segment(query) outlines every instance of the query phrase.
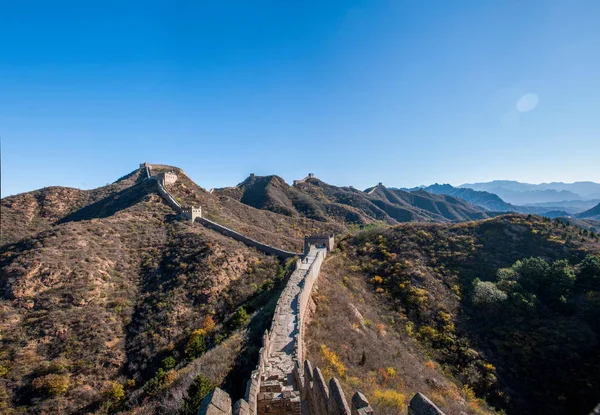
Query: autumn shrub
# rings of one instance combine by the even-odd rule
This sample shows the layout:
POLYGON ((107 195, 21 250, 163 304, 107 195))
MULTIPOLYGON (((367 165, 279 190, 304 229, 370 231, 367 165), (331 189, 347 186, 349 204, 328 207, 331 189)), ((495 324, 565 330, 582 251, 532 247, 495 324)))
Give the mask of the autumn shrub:
POLYGON ((320 349, 322 358, 325 363, 325 367, 328 368, 339 375, 340 377, 344 377, 346 373, 347 369, 345 365, 341 361, 338 355, 332 350, 326 346, 327 345, 322 344, 320 349))
POLYGON ((380 389, 378 388, 373 391, 373 399, 377 404, 381 408, 393 411, 400 412, 404 410, 406 405, 406 395, 403 394, 393 389, 380 389))
POLYGON ((103 392, 103 396, 108 400, 115 403, 123 401, 125 397, 125 393, 123 385, 115 381, 111 381, 105 388, 103 392))
POLYGON ((65 393, 69 390, 70 383, 70 379, 68 375, 53 374, 49 374, 44 376, 36 378, 32 381, 32 386, 37 390, 53 397, 61 395, 65 393))

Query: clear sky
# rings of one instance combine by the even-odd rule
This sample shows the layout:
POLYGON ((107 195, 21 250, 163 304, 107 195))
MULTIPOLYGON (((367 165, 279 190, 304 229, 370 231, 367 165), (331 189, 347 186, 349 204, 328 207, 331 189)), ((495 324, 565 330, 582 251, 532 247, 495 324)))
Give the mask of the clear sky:
POLYGON ((312 172, 328 183, 364 188, 381 181, 390 186, 412 186, 442 181, 453 184, 509 178, 526 182, 600 180, 600 0, 379 1, 139 1, 20 1, 0 2, 0 122, 3 196, 52 185, 92 188, 112 182, 145 161, 181 166, 203 188, 236 185, 252 172, 260 175, 277 174, 290 181, 312 172))

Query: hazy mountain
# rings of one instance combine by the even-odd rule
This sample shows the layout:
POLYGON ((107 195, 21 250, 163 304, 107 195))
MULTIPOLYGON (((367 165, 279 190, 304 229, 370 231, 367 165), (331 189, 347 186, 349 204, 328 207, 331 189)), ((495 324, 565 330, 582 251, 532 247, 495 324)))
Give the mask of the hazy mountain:
POLYGON ((444 194, 460 198, 470 203, 484 208, 491 211, 500 212, 504 212, 517 211, 517 208, 509 203, 507 203, 497 195, 486 191, 479 191, 467 188, 460 188, 454 187, 449 184, 436 184, 438 183, 425 187, 425 186, 406 190, 410 191, 423 190, 435 194, 444 194))
POLYGON ((565 210, 571 213, 578 213, 591 208, 595 206, 600 203, 600 199, 591 199, 589 200, 576 200, 568 201, 552 202, 536 203, 525 205, 528 207, 544 208, 548 209, 552 209, 556 210, 561 209, 565 210))
POLYGON ((496 194, 506 201, 513 204, 522 205, 537 203, 555 202, 592 199, 599 198, 600 194, 600 183, 586 182, 564 183, 559 182, 536 184, 521 183, 516 181, 496 180, 496 181, 477 183, 468 183, 458 186, 462 188, 470 188, 475 190, 486 191, 496 194))
POLYGON ((576 215, 576 218, 583 219, 587 219, 600 220, 600 202, 599 204, 592 208, 586 211, 580 213, 576 215))

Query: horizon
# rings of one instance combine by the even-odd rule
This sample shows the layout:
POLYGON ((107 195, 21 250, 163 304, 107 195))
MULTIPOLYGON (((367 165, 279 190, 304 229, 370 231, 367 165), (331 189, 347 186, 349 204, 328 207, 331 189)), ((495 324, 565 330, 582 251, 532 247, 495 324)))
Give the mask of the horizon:
POLYGON ((521 4, 448 3, 439 1, 429 7, 418 4, 356 1, 283 5, 277 2, 201 4, 127 4, 111 1, 92 6, 75 2, 7 4, 0 34, 11 41, 1 46, 0 83, 1 198, 53 185, 89 189, 111 182, 146 158, 182 168, 193 180, 206 189, 233 186, 253 172, 258 175, 276 174, 289 183, 312 172, 327 183, 364 189, 381 182, 388 187, 414 187, 436 183, 454 185, 506 179, 533 184, 587 181, 600 183, 600 123, 596 117, 600 108, 600 59, 598 15, 600 3, 589 0, 568 2, 539 0, 521 4))
MULTIPOLYGON (((316 178, 328 184, 339 187, 353 187, 359 190, 363 191, 369 188, 376 186, 380 183, 385 187, 389 188, 406 189, 415 189, 421 187, 427 187, 433 185, 450 185, 457 188, 463 186, 471 184, 489 183, 497 181, 506 181, 532 185, 559 184, 570 185, 580 183, 587 183, 600 184, 600 182, 588 181, 562 182, 551 182, 531 183, 508 179, 498 179, 485 182, 476 182, 455 184, 444 182, 435 182, 413 186, 398 185, 393 183, 387 183, 379 181, 363 187, 359 187, 351 183, 333 183, 311 171, 311 173, 314 173, 316 178)), ((58 184, 54 184, 34 189, 25 190, 25 191, 8 195, 2 194, 2 198, 16 195, 49 187, 64 187, 73 188, 81 190, 92 190, 110 184, 114 183, 122 177, 134 173, 139 169, 134 169, 125 174, 121 173, 114 178, 97 185, 93 185, 85 187, 81 187, 58 184)), ((283 179, 287 184, 291 186, 293 181, 305 178, 308 174, 308 171, 303 177, 287 178, 275 173, 269 174, 258 174, 250 172, 233 183, 225 186, 214 187, 216 189, 223 188, 234 187, 240 184, 252 174, 259 177, 277 176, 283 179)), ((179 169, 195 183, 206 190, 212 189, 213 187, 206 186, 199 180, 189 173, 187 169, 180 166, 161 163, 149 163, 152 165, 162 165, 179 169)))

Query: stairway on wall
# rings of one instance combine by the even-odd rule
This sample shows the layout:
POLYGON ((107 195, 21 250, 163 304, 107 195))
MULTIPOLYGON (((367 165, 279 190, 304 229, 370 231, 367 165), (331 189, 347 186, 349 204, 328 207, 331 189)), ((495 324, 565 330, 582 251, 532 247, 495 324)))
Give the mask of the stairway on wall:
POLYGON ((283 292, 274 317, 270 334, 269 351, 260 385, 260 392, 257 399, 257 414, 276 413, 280 414, 295 413, 300 413, 300 385, 297 385, 294 370, 300 358, 297 354, 299 349, 298 341, 302 341, 298 335, 300 322, 299 309, 300 297, 307 273, 317 257, 319 251, 327 251, 323 249, 313 249, 298 263, 297 268, 292 274, 283 292))

